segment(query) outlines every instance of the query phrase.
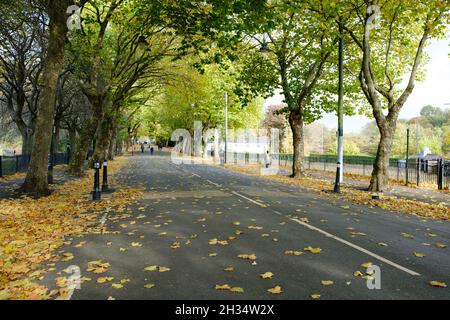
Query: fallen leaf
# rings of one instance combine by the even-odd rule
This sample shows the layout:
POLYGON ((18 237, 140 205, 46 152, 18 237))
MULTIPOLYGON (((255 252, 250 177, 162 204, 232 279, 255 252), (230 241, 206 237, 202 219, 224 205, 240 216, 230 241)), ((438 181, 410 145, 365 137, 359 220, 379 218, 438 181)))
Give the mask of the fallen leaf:
POLYGON ((322 296, 319 294, 312 294, 311 297, 313 299, 318 299, 322 296))
POLYGON ((240 258, 246 260, 256 260, 257 258, 258 257, 254 254, 241 254, 237 256, 239 257, 237 258, 240 258))
POLYGON ((400 233, 401 236, 406 238, 413 239, 415 239, 413 238, 415 237, 410 234, 402 232, 403 233, 400 233))
POLYGON ((330 286, 334 284, 334 282, 330 280, 323 280, 322 279, 321 284, 325 286, 330 286))
POLYGON ((279 286, 274 286, 276 287, 266 290, 269 292, 273 294, 279 294, 283 292, 281 287, 279 286))
POLYGON ((101 277, 97 279, 97 283, 101 283, 100 284, 112 281, 115 278, 113 277, 101 277))
POLYGON ((148 284, 144 285, 144 288, 150 289, 155 287, 155 284, 151 283, 152 284, 148 284))
POLYGON ((308 251, 314 254, 316 254, 321 253, 322 249, 320 248, 313 248, 310 246, 306 248, 304 248, 304 251, 308 251))
POLYGON ((436 281, 432 281, 431 280, 430 285, 434 287, 446 288, 447 286, 447 284, 443 282, 436 281))
POLYGON ((231 290, 231 287, 227 284, 223 284, 225 285, 216 285, 215 288, 217 290, 231 290))
POLYGON ((260 274, 260 277, 263 279, 270 279, 272 278, 274 274, 271 272, 266 272, 262 274, 260 274))
POLYGON ((231 292, 240 293, 244 293, 244 289, 240 287, 234 287, 230 289, 231 292))
POLYGON ((414 254, 413 252, 414 256, 419 257, 417 258, 422 258, 426 257, 426 254, 418 252, 414 252, 414 254))

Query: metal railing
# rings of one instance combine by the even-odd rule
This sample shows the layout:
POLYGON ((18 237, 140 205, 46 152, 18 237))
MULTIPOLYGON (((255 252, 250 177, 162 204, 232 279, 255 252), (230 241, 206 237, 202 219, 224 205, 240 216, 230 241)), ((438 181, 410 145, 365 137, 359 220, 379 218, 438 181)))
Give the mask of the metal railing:
MULTIPOLYGON (((15 156, 0 156, 0 177, 4 176, 13 175, 20 172, 26 172, 28 168, 30 161, 30 155, 17 155, 15 156)), ((53 164, 56 165, 64 164, 68 163, 70 159, 69 160, 70 155, 67 153, 54 153, 53 156, 53 164)))
MULTIPOLYGON (((442 160, 430 161, 410 160, 407 167, 405 162, 397 159, 390 159, 388 170, 388 174, 390 179, 419 186, 428 185, 434 186, 441 190, 450 188, 450 161, 442 160)), ((344 156, 344 173, 346 173, 366 176, 371 177, 373 169, 374 157, 358 156, 344 156)), ((304 165, 306 169, 335 172, 337 159, 335 155, 311 155, 304 158, 304 165)), ((264 154, 242 153, 228 152, 228 163, 247 164, 261 164, 264 160, 264 154)), ((278 161, 278 166, 292 167, 293 159, 293 154, 271 154, 272 161, 278 161)))

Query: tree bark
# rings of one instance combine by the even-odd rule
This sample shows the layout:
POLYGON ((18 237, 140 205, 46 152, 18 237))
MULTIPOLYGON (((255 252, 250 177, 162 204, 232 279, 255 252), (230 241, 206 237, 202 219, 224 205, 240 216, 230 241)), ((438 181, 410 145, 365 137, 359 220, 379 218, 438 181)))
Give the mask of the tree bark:
POLYGON ((24 131, 21 131, 22 141, 22 155, 30 155, 32 150, 32 142, 33 138, 32 133, 25 129, 24 131))
POLYGON ((388 171, 393 142, 395 135, 397 125, 398 113, 392 112, 388 117, 383 120, 377 118, 377 124, 380 134, 380 139, 378 147, 377 152, 376 158, 373 166, 373 170, 369 188, 368 190, 372 192, 384 192, 388 186, 388 182, 389 178, 388 171))
POLYGON ((49 42, 46 60, 42 79, 43 88, 37 116, 36 127, 30 165, 29 166, 25 180, 21 188, 22 191, 34 194, 38 196, 47 195, 50 193, 48 186, 47 176, 48 154, 50 150, 54 113, 56 94, 59 76, 63 66, 67 32, 66 17, 66 10, 71 1, 63 0, 58 1, 49 1, 47 5, 47 9, 50 21, 49 24, 49 42))
POLYGON ((100 123, 97 138, 96 148, 95 149, 93 159, 100 161, 107 159, 107 155, 109 147, 112 142, 111 132, 113 124, 113 117, 106 115, 100 123))
POLYGON ((116 156, 117 142, 117 129, 115 125, 113 125, 111 130, 110 133, 110 141, 109 148, 107 156, 107 160, 114 160, 115 156, 116 156))
POLYGON ((82 176, 84 173, 86 157, 92 142, 95 134, 97 130, 97 122, 94 117, 92 120, 85 124, 80 133, 78 141, 74 149, 73 155, 69 166, 71 174, 78 176, 82 176))
POLYGON ((289 123, 292 131, 293 137, 293 144, 294 154, 292 170, 292 178, 299 178, 304 176, 304 121, 301 112, 291 111, 289 118, 289 123))

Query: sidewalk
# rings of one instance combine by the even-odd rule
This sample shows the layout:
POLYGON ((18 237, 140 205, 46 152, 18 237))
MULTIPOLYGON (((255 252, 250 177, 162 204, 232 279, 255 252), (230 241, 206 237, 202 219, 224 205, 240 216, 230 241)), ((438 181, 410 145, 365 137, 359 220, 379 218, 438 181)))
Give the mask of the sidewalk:
MULTIPOLYGON (((384 192, 385 195, 398 197, 403 199, 414 200, 432 204, 442 204, 448 207, 450 206, 450 195, 443 192, 435 191, 428 189, 413 188, 394 184, 390 184, 388 192, 384 192)), ((359 180, 351 178, 344 178, 343 186, 360 190, 364 190, 368 188, 369 182, 367 181, 359 180)), ((308 172, 308 175, 312 177, 322 179, 333 182, 335 181, 335 177, 332 173, 312 171, 314 172, 308 172)))
MULTIPOLYGON (((413 188, 390 183, 389 187, 389 191, 385 191, 383 195, 396 197, 402 199, 424 202, 430 204, 442 204, 447 207, 450 207, 450 194, 443 192, 435 191, 428 189, 413 188)), ((370 182, 353 178, 345 178, 342 186, 347 188, 361 191, 362 190, 367 190, 370 182)), ((307 175, 312 178, 321 179, 334 183, 335 179, 335 175, 330 172, 311 170, 307 170, 307 175)), ((282 166, 280 170, 282 175, 287 176, 291 175, 291 171, 282 166)))

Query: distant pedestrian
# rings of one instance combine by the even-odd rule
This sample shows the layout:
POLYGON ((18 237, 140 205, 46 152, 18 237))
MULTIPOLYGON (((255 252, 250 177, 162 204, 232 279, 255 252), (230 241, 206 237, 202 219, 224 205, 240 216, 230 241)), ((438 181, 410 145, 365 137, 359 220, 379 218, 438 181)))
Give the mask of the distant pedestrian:
POLYGON ((152 147, 151 146, 150 151, 150 152, 152 156, 154 152, 154 148, 152 147))
POLYGON ((268 168, 270 167, 271 163, 271 156, 268 150, 265 155, 265 167, 268 168))
POLYGON ((141 152, 144 153, 145 149, 145 147, 143 143, 141 145, 141 152))

